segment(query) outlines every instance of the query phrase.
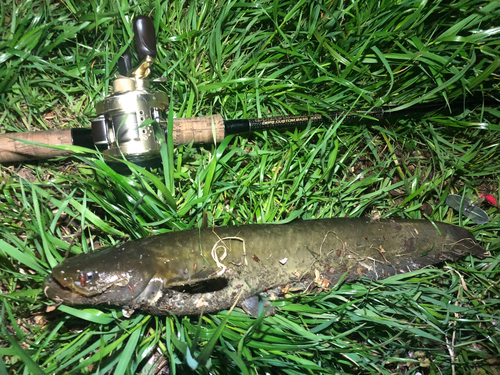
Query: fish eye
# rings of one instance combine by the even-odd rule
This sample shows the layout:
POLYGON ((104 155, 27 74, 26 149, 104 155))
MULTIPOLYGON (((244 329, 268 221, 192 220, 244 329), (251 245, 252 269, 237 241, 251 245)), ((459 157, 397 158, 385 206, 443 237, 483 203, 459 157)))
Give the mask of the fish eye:
POLYGON ((86 283, 92 281, 92 280, 94 277, 94 272, 92 271, 89 271, 85 272, 81 272, 79 278, 80 284, 83 288, 86 284, 86 283))

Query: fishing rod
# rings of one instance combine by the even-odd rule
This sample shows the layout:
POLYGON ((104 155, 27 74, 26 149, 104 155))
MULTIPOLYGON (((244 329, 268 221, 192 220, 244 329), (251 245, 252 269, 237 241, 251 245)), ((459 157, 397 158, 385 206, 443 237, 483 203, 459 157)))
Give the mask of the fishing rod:
MULTIPOLYGON (((131 54, 127 51, 118 61, 118 74, 113 82, 113 94, 96 104, 97 117, 92 120, 91 128, 80 128, 5 134, 0 136, 0 163, 15 163, 25 161, 51 158, 71 154, 64 149, 39 146, 32 142, 50 146, 73 145, 100 150, 108 160, 124 157, 128 160, 146 166, 151 160, 158 160, 161 145, 154 133, 154 123, 158 123, 165 133, 167 126, 166 113, 169 103, 167 93, 151 90, 151 83, 160 82, 161 79, 148 80, 152 65, 157 55, 156 38, 153 22, 147 16, 139 16, 133 21, 134 39, 138 55, 142 62, 134 69, 131 54)), ((394 106, 386 106, 348 112, 342 111, 333 111, 322 114, 310 114, 251 119, 238 119, 224 120, 220 114, 200 117, 174 119, 172 135, 174 146, 190 143, 205 144, 220 142, 228 135, 249 133, 267 130, 282 130, 342 120, 342 124, 353 124, 362 120, 373 121, 418 116, 431 112, 443 112, 450 115, 463 112, 465 106, 471 109, 480 106, 498 106, 498 102, 488 102, 481 98, 464 101, 458 100, 448 103, 427 103, 415 105, 400 111, 394 111, 394 106)))

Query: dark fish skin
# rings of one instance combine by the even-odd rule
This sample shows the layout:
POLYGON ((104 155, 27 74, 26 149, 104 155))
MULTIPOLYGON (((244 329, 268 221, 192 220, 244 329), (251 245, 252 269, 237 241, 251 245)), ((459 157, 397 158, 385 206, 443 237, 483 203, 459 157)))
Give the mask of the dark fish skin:
POLYGON ((312 284, 326 288, 344 277, 348 282, 361 276, 373 279, 382 279, 395 274, 409 272, 446 261, 453 261, 467 254, 482 258, 486 254, 467 229, 443 223, 434 223, 424 220, 405 220, 401 219, 372 221, 366 218, 336 218, 294 222, 282 225, 267 224, 198 229, 164 234, 126 243, 94 253, 76 256, 58 265, 44 283, 44 292, 50 299, 70 305, 92 305, 107 304, 121 307, 130 313, 137 309, 156 315, 191 315, 222 310, 266 290, 284 285, 305 286, 312 284), (98 273, 103 280, 120 278, 128 280, 117 285, 110 284, 104 292, 85 296, 71 288, 71 279, 78 280, 80 272, 89 270, 98 273))

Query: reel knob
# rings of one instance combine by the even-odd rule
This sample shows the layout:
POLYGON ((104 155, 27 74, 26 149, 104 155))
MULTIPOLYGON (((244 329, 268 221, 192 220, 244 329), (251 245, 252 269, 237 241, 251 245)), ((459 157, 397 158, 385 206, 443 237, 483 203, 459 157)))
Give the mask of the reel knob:
POLYGON ((152 21, 149 17, 145 16, 138 16, 134 21, 133 25, 134 33, 134 39, 136 46, 139 58, 142 60, 149 56, 156 59, 157 54, 156 37, 155 32, 154 25, 152 21))

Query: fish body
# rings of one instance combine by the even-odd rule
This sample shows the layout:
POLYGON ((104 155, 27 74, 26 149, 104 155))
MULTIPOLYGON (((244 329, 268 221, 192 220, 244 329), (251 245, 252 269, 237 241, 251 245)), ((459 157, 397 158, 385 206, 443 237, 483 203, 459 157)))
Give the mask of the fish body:
POLYGON ((452 261, 469 253, 481 258, 485 253, 467 229, 443 223, 433 223, 423 220, 371 220, 367 218, 336 218, 292 222, 284 225, 262 224, 200 229, 168 233, 118 245, 93 253, 79 255, 64 261, 53 269, 53 274, 44 281, 44 293, 53 300, 72 305, 92 305, 107 304, 121 307, 129 314, 137 309, 158 315, 170 314, 189 315, 225 309, 272 288, 288 285, 306 288, 312 284, 327 288, 342 278, 352 280, 361 276, 373 279, 381 279, 395 274, 408 272, 445 261, 452 261))

